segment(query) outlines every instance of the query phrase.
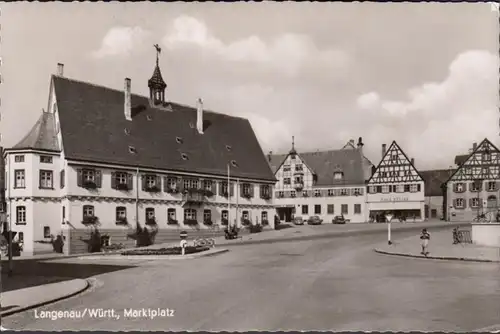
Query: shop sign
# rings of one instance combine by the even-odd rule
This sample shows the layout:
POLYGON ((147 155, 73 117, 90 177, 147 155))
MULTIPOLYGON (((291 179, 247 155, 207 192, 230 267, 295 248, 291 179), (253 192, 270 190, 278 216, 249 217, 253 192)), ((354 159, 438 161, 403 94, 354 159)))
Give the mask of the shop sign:
POLYGON ((381 202, 404 202, 409 201, 409 198, 407 197, 382 197, 381 200, 381 202))

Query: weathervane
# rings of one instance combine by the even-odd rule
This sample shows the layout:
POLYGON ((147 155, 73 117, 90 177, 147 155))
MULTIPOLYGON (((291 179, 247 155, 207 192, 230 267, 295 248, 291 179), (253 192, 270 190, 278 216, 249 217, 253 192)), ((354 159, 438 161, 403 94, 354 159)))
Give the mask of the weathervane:
POLYGON ((159 62, 159 54, 161 53, 161 49, 159 45, 157 44, 154 45, 154 46, 157 52, 156 57, 156 63, 158 66, 159 62))

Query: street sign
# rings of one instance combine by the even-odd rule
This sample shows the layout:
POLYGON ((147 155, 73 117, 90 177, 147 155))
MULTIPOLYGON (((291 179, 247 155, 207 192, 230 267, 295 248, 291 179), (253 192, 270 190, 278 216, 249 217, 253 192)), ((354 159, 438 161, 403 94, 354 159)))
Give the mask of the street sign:
POLYGON ((186 239, 187 237, 187 232, 185 231, 181 231, 180 234, 180 238, 182 239, 186 239))
POLYGON ((393 215, 391 214, 387 214, 385 215, 387 222, 391 222, 393 215))

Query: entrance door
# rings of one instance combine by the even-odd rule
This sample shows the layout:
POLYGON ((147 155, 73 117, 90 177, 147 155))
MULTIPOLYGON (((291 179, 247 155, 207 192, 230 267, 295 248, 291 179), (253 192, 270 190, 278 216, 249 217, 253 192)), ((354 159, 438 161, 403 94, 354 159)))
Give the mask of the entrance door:
POLYGON ((425 205, 425 218, 428 219, 429 217, 429 205, 425 205))
POLYGON ((431 216, 432 218, 436 218, 437 216, 437 209, 432 209, 431 212, 431 216))

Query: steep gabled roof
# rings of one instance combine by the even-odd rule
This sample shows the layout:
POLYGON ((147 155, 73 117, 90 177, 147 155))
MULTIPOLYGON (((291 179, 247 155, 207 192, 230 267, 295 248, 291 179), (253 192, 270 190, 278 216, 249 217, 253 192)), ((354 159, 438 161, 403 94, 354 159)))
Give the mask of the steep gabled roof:
MULTIPOLYGON (((364 184, 362 155, 359 150, 347 150, 341 149, 339 150, 318 151, 314 152, 296 153, 299 157, 316 176, 316 186, 342 185, 345 184, 364 184), (343 180, 334 180, 334 172, 338 170, 342 171, 344 175, 343 180)), ((271 155, 271 163, 275 172, 279 169, 289 154, 283 155, 271 155)))
POLYGON ((147 168, 152 168, 217 175, 227 175, 227 165, 234 161, 237 166, 231 166, 231 176, 269 181, 276 181, 248 119, 221 114, 204 110, 204 134, 198 134, 196 127, 196 109, 171 102, 172 111, 156 108, 150 104, 147 97, 131 94, 133 121, 126 121, 124 114, 124 92, 58 76, 52 76, 57 101, 61 130, 66 158, 91 162, 97 162, 147 168))
POLYGON ((444 169, 442 170, 432 170, 422 171, 419 173, 423 176, 425 185, 425 196, 442 196, 442 185, 446 183, 451 174, 454 173, 455 169, 444 169))
MULTIPOLYGON (((348 141, 342 148, 343 149, 357 149, 357 148, 352 141, 348 141)), ((365 163, 369 166, 374 166, 374 165, 367 157, 363 155, 364 159, 365 159, 365 163)))
POLYGON ((54 114, 43 111, 41 115, 35 124, 27 134, 27 135, 20 140, 17 144, 12 147, 12 149, 34 149, 41 150, 54 151, 59 152, 60 150, 59 144, 57 138, 56 126, 55 121, 54 114))
POLYGON ((458 155, 455 157, 455 161, 454 161, 457 166, 459 166, 463 164, 467 159, 469 156, 469 154, 465 154, 467 155, 458 155))

